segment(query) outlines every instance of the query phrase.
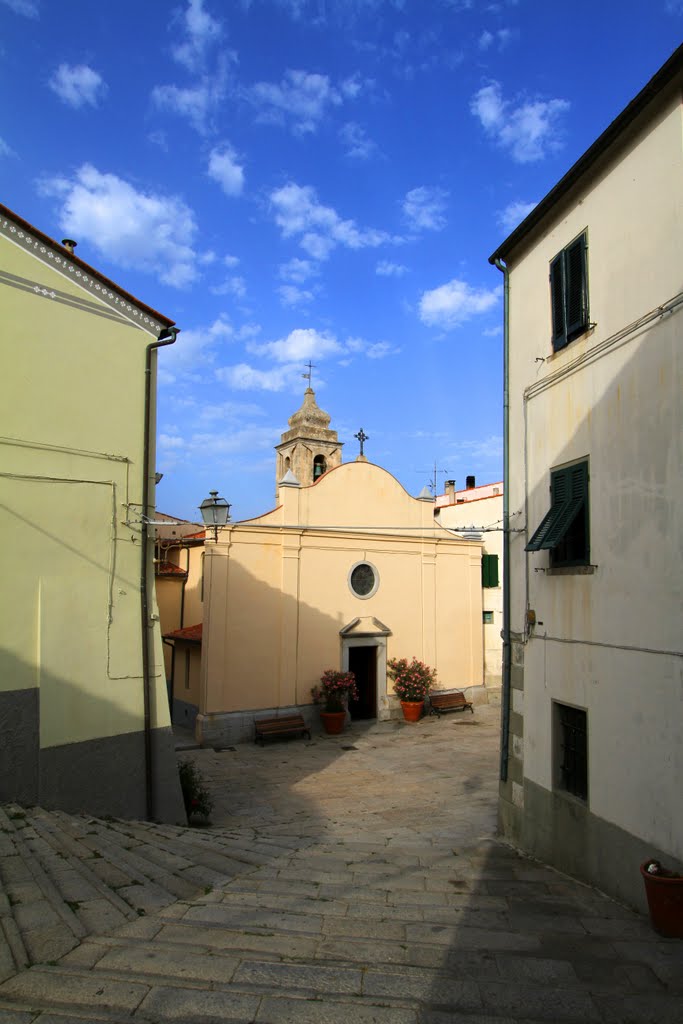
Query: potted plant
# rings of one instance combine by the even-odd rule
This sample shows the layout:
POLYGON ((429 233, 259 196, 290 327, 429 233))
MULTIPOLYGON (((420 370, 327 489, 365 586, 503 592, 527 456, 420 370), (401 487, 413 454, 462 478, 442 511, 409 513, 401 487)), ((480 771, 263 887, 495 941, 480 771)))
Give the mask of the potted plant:
POLYGON ((314 702, 321 705, 320 717, 325 731, 331 734, 337 734, 343 732, 346 716, 346 708, 349 697, 353 699, 359 699, 354 672, 344 672, 332 669, 326 669, 322 674, 319 685, 312 688, 311 692, 314 702))
POLYGON ((683 875, 665 868, 656 860, 651 858, 639 866, 646 893, 652 927, 661 935, 671 938, 683 938, 683 875))
POLYGON ((436 671, 414 657, 409 661, 405 658, 394 658, 389 660, 387 664, 388 675, 393 681, 394 692, 400 700, 404 716, 407 721, 415 722, 419 720, 422 714, 426 695, 436 680, 436 671))
POLYGON ((208 825, 213 805, 213 800, 204 785, 204 779, 195 764, 190 759, 184 759, 178 762, 179 777, 188 823, 192 825, 201 824, 208 825))

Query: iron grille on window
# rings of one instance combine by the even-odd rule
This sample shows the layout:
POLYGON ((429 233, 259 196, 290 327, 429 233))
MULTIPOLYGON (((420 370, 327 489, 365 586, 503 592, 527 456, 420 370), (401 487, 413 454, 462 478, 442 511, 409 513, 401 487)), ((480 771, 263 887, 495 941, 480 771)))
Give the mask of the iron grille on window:
POLYGON ((568 706, 556 704, 559 722, 559 780, 561 788, 582 800, 587 800, 588 792, 587 712, 583 710, 568 706))

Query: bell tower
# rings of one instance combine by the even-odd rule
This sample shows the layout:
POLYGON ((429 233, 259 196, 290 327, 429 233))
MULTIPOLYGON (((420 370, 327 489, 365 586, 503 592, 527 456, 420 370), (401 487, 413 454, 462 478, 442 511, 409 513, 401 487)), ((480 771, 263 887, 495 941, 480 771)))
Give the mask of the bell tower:
POLYGON ((290 429, 281 435, 281 443, 276 446, 276 486, 289 471, 294 475, 301 486, 312 485, 324 472, 341 464, 343 443, 339 443, 337 432, 329 428, 331 416, 318 407, 313 389, 309 386, 305 392, 302 406, 288 420, 290 429))

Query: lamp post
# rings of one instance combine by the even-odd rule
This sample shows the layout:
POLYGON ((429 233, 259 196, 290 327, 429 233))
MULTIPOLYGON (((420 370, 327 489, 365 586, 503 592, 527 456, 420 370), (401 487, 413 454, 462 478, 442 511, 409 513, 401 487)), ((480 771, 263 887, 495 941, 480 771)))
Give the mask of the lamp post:
POLYGON ((217 542, 218 530, 226 525, 229 519, 229 511, 231 507, 227 500, 218 496, 218 491, 210 491, 210 497, 205 499, 199 507, 203 522, 206 528, 213 528, 214 534, 214 541, 217 542))

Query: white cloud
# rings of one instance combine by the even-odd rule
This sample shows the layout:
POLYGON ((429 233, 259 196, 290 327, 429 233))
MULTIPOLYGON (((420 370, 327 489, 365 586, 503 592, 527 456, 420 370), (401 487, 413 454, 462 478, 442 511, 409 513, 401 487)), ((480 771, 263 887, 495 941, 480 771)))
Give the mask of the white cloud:
POLYGON ((275 211, 275 220, 284 237, 299 236, 300 245, 313 259, 324 260, 338 244, 355 250, 368 247, 375 247, 389 240, 387 233, 371 229, 359 229, 353 220, 342 220, 334 210, 319 203, 313 187, 289 183, 271 194, 270 199, 275 211))
POLYGON ((198 381, 202 379, 206 368, 215 362, 217 348, 233 339, 235 335, 234 329, 225 316, 221 315, 208 326, 187 329, 180 332, 174 345, 159 351, 158 375, 160 384, 173 384, 180 376, 185 381, 198 381))
POLYGON ((377 146, 373 140, 369 138, 364 128, 360 125, 354 122, 348 122, 342 126, 339 132, 339 136, 346 149, 346 155, 350 158, 362 160, 370 158, 377 150, 377 146))
POLYGON ((44 180, 40 186, 43 194, 55 196, 61 200, 60 228, 65 234, 92 245, 106 258, 123 268, 133 268, 156 274, 162 282, 175 287, 186 287, 197 278, 197 256, 192 246, 198 229, 193 212, 180 198, 136 190, 132 185, 113 174, 101 173, 90 164, 83 164, 72 178, 61 177, 44 180))
POLYGON ((98 72, 86 65, 69 65, 62 62, 54 73, 48 84, 64 103, 76 109, 88 105, 96 107, 100 99, 106 94, 107 88, 101 76, 98 72))
POLYGON ((448 192, 440 188, 423 186, 411 190, 407 193, 402 205, 404 216, 413 230, 442 230, 447 223, 444 214, 448 192))
POLYGON ((39 6, 37 0, 0 0, 4 4, 16 13, 26 17, 35 18, 39 17, 39 6))
POLYGON ((493 45, 499 51, 503 51, 518 34, 515 30, 505 28, 492 32, 484 30, 480 36, 478 42, 479 49, 482 51, 488 51, 493 45))
POLYGON ((286 71, 283 80, 279 83, 258 82, 251 88, 251 97, 260 109, 259 119, 271 123, 284 124, 289 123, 296 134, 305 134, 315 132, 328 107, 339 105, 342 101, 340 94, 332 85, 328 76, 290 69, 286 71))
POLYGON ((243 298, 246 294, 246 283, 243 277, 239 276, 233 276, 226 279, 222 284, 210 287, 211 293, 215 295, 232 295, 238 298, 243 298))
POLYGON ((244 185, 244 171, 238 160, 236 153, 227 143, 220 147, 215 147, 209 155, 208 176, 217 182, 228 196, 237 196, 242 193, 244 185))
POLYGON ((419 302, 420 318, 427 326, 448 330, 456 327, 473 316, 489 311, 499 302, 501 288, 497 287, 489 290, 473 288, 462 280, 454 279, 449 282, 430 291, 424 292, 419 302))
POLYGON ((193 86, 184 88, 173 85, 164 85, 153 87, 152 100, 159 109, 166 110, 188 119, 199 134, 205 134, 209 131, 212 112, 217 109, 224 98, 226 92, 224 75, 220 75, 214 78, 205 76, 193 86))
POLYGON ((340 83, 339 88, 344 97, 351 100, 357 99, 361 92, 374 88, 374 80, 362 78, 359 72, 356 72, 340 83))
POLYGON ((291 308, 300 308, 311 303, 315 299, 316 290, 303 289, 294 284, 286 284, 278 287, 277 292, 284 307, 291 308))
POLYGON ((472 99, 470 106, 471 111, 480 121, 485 130, 502 148, 507 149, 516 163, 528 163, 542 159, 550 152, 557 150, 560 145, 559 121, 570 105, 567 100, 557 99, 520 102, 516 105, 512 102, 503 98, 500 83, 493 82, 478 91, 472 99))
POLYGON ((218 111, 227 93, 230 66, 238 61, 236 53, 223 47, 212 54, 223 34, 222 25, 204 9, 203 0, 188 0, 187 8, 180 18, 183 31, 182 39, 172 48, 173 58, 194 76, 189 85, 181 86, 174 83, 154 86, 151 96, 153 102, 159 109, 169 111, 187 119, 199 134, 207 134, 212 128, 212 115, 218 111))
POLYGON ((240 259, 233 255, 228 254, 223 257, 223 263, 229 268, 233 268, 240 263, 240 259))
POLYGON ((401 349, 392 345, 386 341, 370 343, 361 338, 349 338, 346 343, 346 347, 349 352, 356 354, 363 354, 370 359, 380 359, 400 353, 401 349))
POLYGON ((306 360, 315 358, 319 359, 342 352, 342 347, 335 338, 328 334, 321 333, 311 328, 296 328, 286 337, 276 341, 258 345, 254 344, 248 345, 248 350, 256 354, 269 356, 280 363, 302 363, 306 360))
POLYGON ((278 367, 268 370, 259 370, 245 363, 241 363, 233 366, 222 367, 216 371, 216 378, 223 383, 236 390, 260 390, 274 392, 281 391, 300 375, 295 368, 287 366, 278 367))
POLYGON ((375 269, 376 275, 391 277, 391 276, 398 277, 402 276, 408 272, 408 268, 402 264, 398 264, 385 260, 378 262, 375 269))
POLYGON ((16 155, 9 145, 5 141, 4 139, 0 137, 0 157, 10 157, 16 155))
POLYGON ((309 260, 300 259, 295 257, 279 267, 279 276, 282 280, 298 284, 302 284, 313 276, 318 274, 319 270, 316 264, 309 260))
POLYGON ((510 232, 535 208, 536 203, 518 200, 510 203, 504 210, 500 211, 497 218, 500 225, 505 231, 510 232))
POLYGON ((189 0, 187 8, 183 16, 183 20, 186 37, 183 42, 175 46, 172 51, 175 60, 184 66, 190 71, 198 71, 204 66, 207 53, 211 46, 222 37, 222 26, 204 9, 203 0, 189 0))
POLYGON ((456 454, 462 457, 468 457, 470 460, 491 458, 500 459, 503 454, 503 440, 502 436, 496 435, 490 435, 489 437, 481 439, 455 442, 451 445, 447 454, 456 454))

